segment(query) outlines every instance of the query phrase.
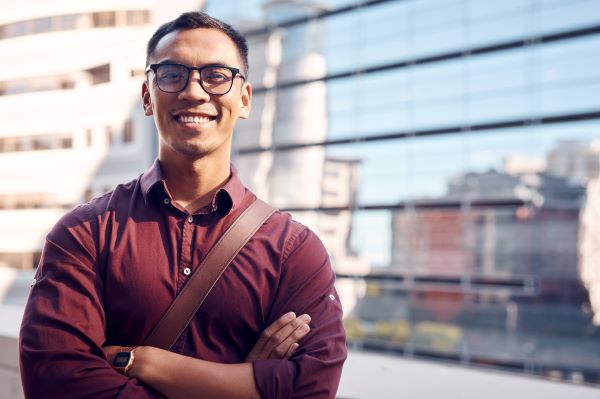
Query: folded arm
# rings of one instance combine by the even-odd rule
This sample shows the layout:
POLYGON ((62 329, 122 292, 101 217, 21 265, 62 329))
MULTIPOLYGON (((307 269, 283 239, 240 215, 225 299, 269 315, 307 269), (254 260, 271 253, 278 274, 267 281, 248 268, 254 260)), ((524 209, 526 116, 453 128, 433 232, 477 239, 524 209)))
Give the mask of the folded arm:
POLYGON ((341 375, 342 367, 347 355, 345 334, 342 321, 342 308, 336 291, 334 287, 335 275, 331 267, 328 255, 323 245, 316 235, 304 227, 293 241, 285 255, 282 274, 277 294, 272 305, 272 315, 276 317, 284 311, 291 310, 299 314, 305 313, 311 315, 310 332, 302 341, 300 346, 289 359, 278 359, 256 360, 252 364, 258 392, 265 398, 334 398, 336 393, 341 375))
POLYGON ((105 317, 103 305, 103 284, 98 272, 96 246, 93 237, 93 217, 83 206, 64 216, 47 237, 42 256, 24 313, 19 340, 21 375, 25 396, 33 398, 79 398, 83 397, 106 398, 159 398, 158 393, 134 379, 130 379, 116 372, 106 361, 102 349, 105 339, 105 317))
MULTIPOLYGON (((285 316, 281 317, 265 330, 243 364, 220 364, 192 358, 150 347, 138 347, 135 352, 135 361, 127 375, 143 381, 170 399, 195 397, 228 398, 334 398, 346 355, 345 336, 342 324, 342 313, 337 294, 333 286, 334 278, 327 254, 316 236, 307 231, 300 235, 293 249, 286 260, 285 271, 272 307, 272 314, 279 315, 286 309, 308 313, 312 316, 304 320, 300 317, 286 321, 285 316), (310 333, 303 337, 309 329, 302 330, 303 324, 310 322, 310 333)), ((120 347, 109 347, 106 351, 119 351, 120 347)))
MULTIPOLYGON (((127 373, 128 377, 140 379, 170 399, 197 397, 225 398, 260 398, 254 380, 251 361, 259 359, 288 359, 298 347, 298 343, 309 331, 308 323, 311 318, 307 315, 297 316, 290 312, 278 319, 265 330, 248 356, 245 363, 235 364, 224 364, 206 361, 147 346, 136 347, 134 351, 134 361, 127 373)), ((104 348, 110 363, 122 347, 114 346, 109 346, 104 348)))

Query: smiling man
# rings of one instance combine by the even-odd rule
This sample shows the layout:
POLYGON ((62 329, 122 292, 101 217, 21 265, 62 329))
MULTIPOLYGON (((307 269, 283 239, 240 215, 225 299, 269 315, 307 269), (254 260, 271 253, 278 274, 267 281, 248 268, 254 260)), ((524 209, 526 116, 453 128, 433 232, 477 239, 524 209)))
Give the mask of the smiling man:
POLYGON ((147 51, 147 78, 142 87, 144 113, 153 117, 159 134, 159 155, 153 166, 138 178, 67 213, 49 233, 24 316, 20 335, 21 373, 26 397, 156 398, 334 398, 346 353, 341 307, 333 285, 334 277, 326 250, 312 231, 279 211, 270 216, 231 263, 170 351, 140 345, 180 292, 201 261, 227 228, 257 199, 242 183, 230 162, 233 130, 238 118, 249 118, 253 90, 249 82, 246 39, 228 25, 201 13, 187 13, 160 27, 149 41, 147 51))

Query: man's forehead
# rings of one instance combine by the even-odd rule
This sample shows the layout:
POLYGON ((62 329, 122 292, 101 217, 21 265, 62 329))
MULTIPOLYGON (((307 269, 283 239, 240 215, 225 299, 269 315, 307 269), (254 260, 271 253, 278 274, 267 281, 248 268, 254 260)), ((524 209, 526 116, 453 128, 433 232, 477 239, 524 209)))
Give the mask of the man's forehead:
POLYGON ((232 39, 226 34, 218 29, 210 28, 194 28, 190 29, 180 29, 169 33, 160 39, 151 58, 156 61, 167 58, 169 59, 197 57, 204 58, 209 57, 216 60, 204 60, 210 62, 214 62, 218 59, 230 63, 234 62, 237 64, 240 62, 238 50, 232 39))

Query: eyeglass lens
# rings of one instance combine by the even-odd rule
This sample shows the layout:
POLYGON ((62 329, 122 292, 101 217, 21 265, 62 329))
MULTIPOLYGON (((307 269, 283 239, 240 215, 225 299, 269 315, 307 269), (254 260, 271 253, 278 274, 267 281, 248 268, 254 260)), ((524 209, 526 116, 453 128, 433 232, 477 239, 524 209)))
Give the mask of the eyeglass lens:
MULTIPOLYGON (((160 89, 166 92, 174 93, 184 90, 188 82, 191 69, 184 65, 161 64, 157 67, 156 72, 157 83, 160 89)), ((233 81, 233 73, 229 68, 218 66, 207 66, 200 69, 201 84, 204 90, 210 94, 219 95, 226 94, 231 88, 233 81)))

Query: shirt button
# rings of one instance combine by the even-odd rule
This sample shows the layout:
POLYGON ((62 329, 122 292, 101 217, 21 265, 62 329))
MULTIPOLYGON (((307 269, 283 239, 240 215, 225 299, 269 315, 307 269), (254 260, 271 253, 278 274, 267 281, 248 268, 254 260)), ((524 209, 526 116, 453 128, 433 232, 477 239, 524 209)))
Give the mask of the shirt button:
POLYGON ((169 204, 170 203, 170 199, 168 198, 166 198, 163 200, 164 204, 169 204))
POLYGON ((191 223, 189 224, 193 223, 194 219, 193 216, 189 216, 187 219, 188 223, 191 223))
POLYGON ((330 300, 335 300, 335 296, 332 294, 330 294, 329 297, 330 300))
POLYGON ((189 268, 185 268, 183 271, 183 272, 186 276, 190 275, 191 271, 191 269, 189 268))

